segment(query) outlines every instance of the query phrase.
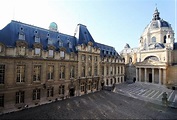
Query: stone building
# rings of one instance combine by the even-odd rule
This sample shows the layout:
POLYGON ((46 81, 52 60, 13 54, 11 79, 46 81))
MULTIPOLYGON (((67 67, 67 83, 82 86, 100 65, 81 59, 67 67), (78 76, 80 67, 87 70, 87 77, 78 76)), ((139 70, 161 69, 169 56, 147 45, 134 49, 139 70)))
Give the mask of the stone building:
POLYGON ((130 68, 134 71, 131 75, 127 75, 128 79, 140 82, 152 83, 155 84, 164 85, 168 87, 175 86, 177 83, 177 76, 176 78, 177 70, 177 43, 175 43, 174 32, 170 24, 166 21, 160 18, 160 14, 157 8, 156 8, 154 12, 153 17, 151 21, 144 30, 141 36, 140 37, 139 43, 139 47, 135 48, 129 48, 131 47, 127 44, 121 52, 120 54, 123 58, 125 62, 126 66, 126 72, 131 71, 130 68))
POLYGON ((102 44, 95 42, 90 33, 85 25, 79 24, 77 25, 76 30, 73 36, 65 34, 59 32, 57 24, 54 22, 50 23, 49 29, 46 29, 23 23, 12 20, 11 22, 0 31, 0 113, 4 113, 21 109, 28 107, 33 107, 38 105, 47 103, 58 100, 63 99, 69 98, 73 96, 78 96, 86 94, 97 91, 101 90, 101 83, 105 85, 117 84, 123 82, 124 82, 124 63, 116 51, 113 47, 102 44))

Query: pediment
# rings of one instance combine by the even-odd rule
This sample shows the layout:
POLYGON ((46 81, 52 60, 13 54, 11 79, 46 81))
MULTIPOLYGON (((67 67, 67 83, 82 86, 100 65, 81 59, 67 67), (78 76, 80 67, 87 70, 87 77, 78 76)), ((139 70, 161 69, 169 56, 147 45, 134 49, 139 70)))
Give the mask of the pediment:
POLYGON ((154 60, 148 59, 146 60, 145 60, 142 62, 138 62, 134 65, 139 66, 166 66, 166 63, 154 60))

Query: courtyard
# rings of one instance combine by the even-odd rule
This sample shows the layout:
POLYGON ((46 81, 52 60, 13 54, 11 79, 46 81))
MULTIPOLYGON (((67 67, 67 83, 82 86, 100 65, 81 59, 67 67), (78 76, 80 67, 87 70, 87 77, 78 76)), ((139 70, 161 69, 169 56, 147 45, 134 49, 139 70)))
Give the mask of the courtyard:
POLYGON ((82 96, 74 97, 67 99, 62 100, 39 106, 33 108, 29 108, 16 112, 5 114, 0 116, 0 119, 177 119, 177 109, 176 109, 169 107, 162 106, 157 104, 153 104, 152 102, 145 101, 126 96, 126 95, 119 94, 119 92, 114 92, 102 90, 94 93, 87 94, 82 96))

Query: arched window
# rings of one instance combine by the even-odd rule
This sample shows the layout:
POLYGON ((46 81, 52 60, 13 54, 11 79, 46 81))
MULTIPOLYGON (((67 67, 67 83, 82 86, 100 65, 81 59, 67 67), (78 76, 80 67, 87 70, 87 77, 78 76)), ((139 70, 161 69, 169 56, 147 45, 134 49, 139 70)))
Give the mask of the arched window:
POLYGON ((155 43, 156 41, 156 37, 152 37, 151 40, 152 43, 155 43))
POLYGON ((129 61, 130 64, 132 62, 132 58, 130 56, 129 61))
POLYGON ((164 37, 164 43, 166 43, 166 34, 164 37))

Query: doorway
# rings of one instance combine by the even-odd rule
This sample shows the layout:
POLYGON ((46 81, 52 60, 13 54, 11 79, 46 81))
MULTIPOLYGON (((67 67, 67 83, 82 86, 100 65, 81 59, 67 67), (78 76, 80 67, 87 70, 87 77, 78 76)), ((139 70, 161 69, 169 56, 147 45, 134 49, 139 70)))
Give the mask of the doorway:
POLYGON ((70 91, 70 96, 74 96, 75 95, 74 92, 75 94, 75 89, 74 88, 70 88, 69 93, 70 91))
POLYGON ((149 76, 149 82, 152 83, 152 73, 150 73, 149 76))

